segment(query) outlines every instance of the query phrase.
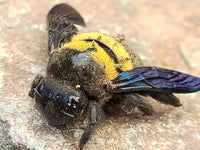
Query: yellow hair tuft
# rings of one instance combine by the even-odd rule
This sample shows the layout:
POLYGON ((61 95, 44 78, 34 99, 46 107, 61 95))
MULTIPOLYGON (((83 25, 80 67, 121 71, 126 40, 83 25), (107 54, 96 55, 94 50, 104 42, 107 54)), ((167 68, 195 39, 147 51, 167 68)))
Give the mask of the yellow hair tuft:
POLYGON ((86 33, 82 34, 74 35, 69 43, 64 44, 61 48, 58 49, 58 51, 62 51, 64 49, 71 49, 82 52, 93 49, 95 49, 95 51, 91 51, 91 54, 93 58, 99 65, 103 65, 103 67, 105 71, 107 79, 111 80, 115 78, 119 74, 117 70, 118 69, 120 69, 122 71, 127 71, 133 69, 133 66, 129 55, 124 47, 120 42, 109 36, 105 34, 94 32, 92 33, 86 33), (106 45, 111 49, 117 58, 118 62, 118 64, 117 65, 113 58, 100 46, 94 41, 92 41, 92 39, 95 40, 97 40, 106 45), (86 39, 91 39, 91 40, 90 42, 86 41, 86 39))

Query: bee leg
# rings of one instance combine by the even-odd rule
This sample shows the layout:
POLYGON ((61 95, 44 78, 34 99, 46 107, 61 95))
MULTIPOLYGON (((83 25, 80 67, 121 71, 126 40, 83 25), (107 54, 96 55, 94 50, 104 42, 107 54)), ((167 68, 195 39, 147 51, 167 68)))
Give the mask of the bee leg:
POLYGON ((134 114, 135 107, 136 107, 146 115, 151 115, 155 112, 154 111, 151 105, 141 97, 138 95, 134 93, 126 93, 122 94, 122 93, 120 94, 115 94, 111 100, 105 105, 104 109, 106 113, 111 114, 131 115, 134 114))
POLYGON ((85 129, 81 137, 79 144, 79 148, 82 149, 85 144, 86 144, 90 137, 93 131, 96 124, 101 120, 103 120, 104 116, 104 114, 103 110, 102 110, 97 102, 90 102, 89 109, 89 123, 85 129))
POLYGON ((177 107, 182 106, 182 104, 181 104, 179 99, 174 95, 171 93, 155 92, 147 92, 142 95, 149 96, 150 96, 156 100, 162 103, 170 105, 177 107))
POLYGON ((182 104, 181 104, 179 99, 171 93, 152 93, 151 96, 155 99, 162 103, 167 104, 169 104, 176 107, 182 106, 182 104))
POLYGON ((43 78, 43 76, 39 75, 37 75, 33 81, 31 87, 31 88, 28 94, 31 98, 34 98, 34 88, 38 87, 37 86, 43 78))
POLYGON ((129 93, 131 94, 125 94, 124 93, 123 98, 125 102, 124 108, 126 111, 126 108, 130 107, 134 107, 134 106, 136 107, 146 115, 148 115, 148 116, 153 114, 154 112, 154 111, 151 105, 141 97, 138 95, 134 93, 129 93))

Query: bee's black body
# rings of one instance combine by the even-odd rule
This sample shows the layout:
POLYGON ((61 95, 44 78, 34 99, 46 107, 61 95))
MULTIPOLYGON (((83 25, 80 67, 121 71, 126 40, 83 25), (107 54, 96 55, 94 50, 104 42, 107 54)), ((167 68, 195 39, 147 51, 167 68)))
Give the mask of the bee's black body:
POLYGON ((181 105, 179 99, 171 93, 188 93, 200 90, 200 79, 180 72, 154 67, 143 67, 139 57, 129 48, 122 43, 106 35, 98 33, 89 33, 78 36, 75 24, 85 26, 84 20, 76 10, 66 4, 59 4, 51 9, 47 16, 47 25, 49 38, 48 41, 48 47, 49 61, 47 66, 46 77, 38 75, 33 82, 29 95, 35 98, 36 102, 46 117, 50 125, 59 126, 67 126, 71 128, 83 126, 85 129, 80 141, 79 148, 83 148, 90 136, 93 129, 96 124, 103 120, 105 115, 104 110, 115 110, 124 114, 130 114, 134 113, 133 108, 138 107, 145 115, 153 115, 153 107, 145 101, 139 96, 150 96, 156 100, 165 104, 169 104, 177 107, 181 105), (104 109, 105 106, 109 109, 104 109))

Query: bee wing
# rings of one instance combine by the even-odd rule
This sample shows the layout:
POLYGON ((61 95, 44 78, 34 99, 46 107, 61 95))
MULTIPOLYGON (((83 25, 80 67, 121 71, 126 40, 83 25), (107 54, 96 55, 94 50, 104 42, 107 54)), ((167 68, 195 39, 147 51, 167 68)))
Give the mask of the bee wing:
POLYGON ((69 23, 76 24, 84 27, 86 26, 84 20, 80 14, 72 7, 66 4, 59 4, 55 6, 49 11, 49 12, 47 16, 47 25, 48 29, 55 30, 56 30, 56 28, 60 25, 58 24, 67 23, 65 24, 69 23))
POLYGON ((75 9, 70 6, 66 4, 59 4, 55 6, 48 12, 47 19, 48 39, 48 54, 50 55, 52 51, 60 47, 67 42, 69 42, 70 41, 72 36, 78 32, 78 29, 73 25, 76 24, 84 27, 86 26, 84 20, 81 16, 75 9))
POLYGON ((195 92, 200 90, 200 78, 187 74, 180 72, 177 71, 154 67, 140 67, 132 70, 131 71, 123 72, 117 77, 115 79, 111 81, 111 91, 115 93, 129 92, 142 91, 154 91, 158 92, 175 93, 188 93, 195 92))

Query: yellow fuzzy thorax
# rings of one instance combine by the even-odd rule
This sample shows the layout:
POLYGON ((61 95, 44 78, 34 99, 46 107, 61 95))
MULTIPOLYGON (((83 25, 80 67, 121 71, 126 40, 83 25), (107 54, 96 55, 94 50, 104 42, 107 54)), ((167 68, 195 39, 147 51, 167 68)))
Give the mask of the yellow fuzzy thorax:
POLYGON ((118 76, 119 74, 117 70, 117 68, 121 70, 122 71, 127 71, 133 69, 133 66, 129 55, 124 47, 120 42, 113 38, 105 34, 95 32, 93 33, 86 33, 82 34, 74 35, 69 43, 64 44, 61 48, 58 49, 59 52, 63 50, 64 49, 71 49, 82 52, 89 50, 96 49, 90 53, 93 58, 98 64, 104 68, 106 75, 106 79, 111 80, 118 76), (92 39, 97 40, 106 45, 112 50, 117 58, 118 62, 117 64, 114 60, 97 42, 93 41, 87 42, 89 41, 85 41, 85 39, 92 39))

